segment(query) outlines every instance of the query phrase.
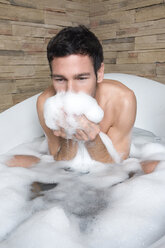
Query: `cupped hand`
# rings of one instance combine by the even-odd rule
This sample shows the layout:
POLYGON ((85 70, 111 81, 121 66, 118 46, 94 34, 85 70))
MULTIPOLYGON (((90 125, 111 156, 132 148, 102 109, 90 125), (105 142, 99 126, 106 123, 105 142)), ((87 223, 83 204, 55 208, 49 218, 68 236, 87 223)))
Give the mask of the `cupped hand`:
POLYGON ((94 140, 99 133, 100 132, 100 128, 99 125, 95 123, 88 120, 85 116, 86 115, 81 115, 83 116, 77 116, 75 117, 81 128, 76 130, 76 135, 75 133, 74 137, 79 140, 90 141, 94 140))
MULTIPOLYGON (((75 116, 75 120, 76 120, 78 124, 78 128, 76 129, 74 134, 72 135, 71 139, 74 139, 86 141, 91 141, 95 139, 98 134, 99 134, 100 130, 99 124, 97 124, 88 120, 85 116, 86 115, 83 115, 79 116, 75 116)), ((59 129, 54 131, 53 132, 55 136, 61 137, 67 139, 68 137, 67 131, 62 127, 59 127, 59 129)))

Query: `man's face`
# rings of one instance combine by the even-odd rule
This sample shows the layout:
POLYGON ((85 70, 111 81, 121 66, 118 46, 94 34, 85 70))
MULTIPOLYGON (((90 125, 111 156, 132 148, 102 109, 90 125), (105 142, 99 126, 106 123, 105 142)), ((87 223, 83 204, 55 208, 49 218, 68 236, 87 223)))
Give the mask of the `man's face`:
POLYGON ((79 92, 81 91, 89 95, 94 96, 95 96, 96 86, 97 82, 96 81, 96 77, 92 61, 88 55, 68 55, 70 56, 60 57, 54 58, 52 62, 52 73, 53 85, 56 92, 67 91, 79 92))

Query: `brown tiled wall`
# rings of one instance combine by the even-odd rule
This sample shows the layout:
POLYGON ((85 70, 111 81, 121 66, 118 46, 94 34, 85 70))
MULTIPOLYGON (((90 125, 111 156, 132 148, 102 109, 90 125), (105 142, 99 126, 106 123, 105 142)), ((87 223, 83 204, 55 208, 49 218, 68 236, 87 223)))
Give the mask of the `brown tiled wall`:
POLYGON ((47 88, 50 83, 49 69, 46 56, 46 47, 49 39, 59 31, 63 27, 71 25, 76 25, 82 23, 89 27, 89 1, 79 1, 75 0, 71 1, 67 0, 7 0, 0 0, 0 112, 29 97, 47 88))
POLYGON ((117 72, 134 74, 153 79, 160 82, 165 83, 165 0, 106 0, 108 1, 100 0, 90 0, 90 24, 92 29, 102 42, 104 50, 105 63, 106 72, 117 72))
POLYGON ((34 1, 30 0, 0 0, 0 112, 29 97, 45 89, 51 83, 49 75, 50 74, 46 56, 46 47, 49 39, 59 31, 63 27, 70 25, 85 24, 97 35, 103 44, 105 61, 105 68, 106 72, 117 72, 134 74, 147 77, 165 83, 165 0, 66 0, 38 0, 34 1))

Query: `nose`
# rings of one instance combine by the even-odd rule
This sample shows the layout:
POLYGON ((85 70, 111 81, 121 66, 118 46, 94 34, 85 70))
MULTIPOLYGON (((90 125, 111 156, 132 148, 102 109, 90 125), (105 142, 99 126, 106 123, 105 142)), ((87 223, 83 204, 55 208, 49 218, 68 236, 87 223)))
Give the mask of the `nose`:
POLYGON ((73 87, 73 81, 71 80, 69 80, 67 86, 67 91, 73 91, 74 90, 73 87))

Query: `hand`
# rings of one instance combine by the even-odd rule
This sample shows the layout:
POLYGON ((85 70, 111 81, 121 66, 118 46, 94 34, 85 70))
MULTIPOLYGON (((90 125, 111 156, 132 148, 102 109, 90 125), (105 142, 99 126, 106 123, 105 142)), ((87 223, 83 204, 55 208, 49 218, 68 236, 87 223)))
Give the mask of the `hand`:
POLYGON ((98 124, 95 123, 88 120, 85 116, 86 115, 81 115, 83 116, 76 116, 76 119, 79 124, 79 126, 82 128, 76 130, 76 135, 75 133, 74 137, 79 140, 90 141, 94 140, 99 133, 100 132, 100 128, 98 124))
MULTIPOLYGON (((58 130, 54 130, 53 132, 55 136, 61 137, 67 139, 68 137, 68 136, 65 129, 62 127, 60 125, 60 121, 56 123, 58 127, 58 130)), ((67 124, 66 119, 67 115, 63 110, 63 115, 62 122, 61 122, 63 125, 63 126, 67 127, 67 124)))
POLYGON ((61 128, 58 129, 60 130, 54 130, 53 132, 55 136, 61 137, 67 139, 68 138, 68 134, 67 136, 65 129, 61 127, 61 128))
MULTIPOLYGON (((90 121, 83 115, 81 116, 75 116, 76 121, 77 121, 79 127, 81 127, 77 129, 75 134, 73 134, 72 139, 82 140, 86 141, 90 141, 94 140, 99 133, 100 132, 100 128, 99 125, 90 121)), ((63 138, 67 138, 68 137, 66 132, 64 128, 60 127, 59 126, 59 130, 54 131, 54 135, 59 136, 63 138)))

